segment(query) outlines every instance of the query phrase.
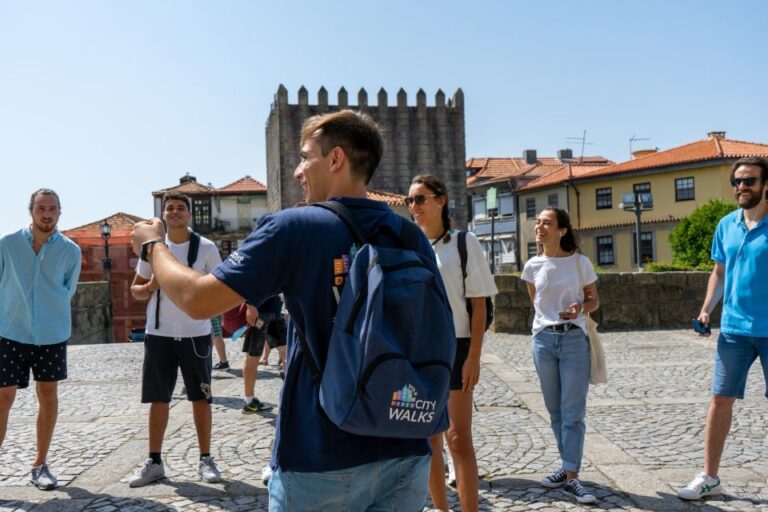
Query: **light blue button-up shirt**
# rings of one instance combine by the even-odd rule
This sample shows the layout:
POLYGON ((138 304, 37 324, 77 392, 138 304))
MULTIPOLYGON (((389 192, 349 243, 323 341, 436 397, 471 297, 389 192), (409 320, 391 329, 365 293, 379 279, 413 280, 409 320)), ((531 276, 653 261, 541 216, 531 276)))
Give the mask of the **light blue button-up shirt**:
POLYGON ((744 222, 742 209, 737 209, 720 220, 714 236, 711 253, 712 259, 725 266, 723 305, 723 311, 721 321, 721 331, 725 333, 755 337, 768 337, 768 315, 765 310, 768 303, 768 287, 762 277, 768 267, 768 216, 748 231, 744 222))
POLYGON ((29 227, 0 237, 0 337, 27 344, 46 345, 67 341, 71 335, 72 322, 70 301, 75 292, 81 268, 81 250, 75 243, 57 231, 50 236, 36 255, 33 248, 33 236, 29 227))

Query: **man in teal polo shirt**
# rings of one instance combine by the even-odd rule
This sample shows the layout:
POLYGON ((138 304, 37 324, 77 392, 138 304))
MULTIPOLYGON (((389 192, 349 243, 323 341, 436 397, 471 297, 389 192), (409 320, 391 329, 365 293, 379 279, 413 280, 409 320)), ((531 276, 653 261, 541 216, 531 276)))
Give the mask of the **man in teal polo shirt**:
POLYGON ((718 474, 722 452, 731 424, 734 401, 743 398, 749 369, 756 358, 760 358, 768 394, 768 316, 765 311, 768 300, 768 288, 760 278, 768 267, 768 203, 764 200, 768 185, 768 159, 751 157, 738 160, 731 169, 731 181, 739 208, 719 221, 714 237, 711 254, 716 265, 710 277, 704 302, 698 319, 702 324, 709 325, 711 313, 722 297, 723 309, 712 383, 712 398, 706 421, 704 470, 687 486, 678 491, 678 496, 684 499, 693 500, 724 492, 718 474))
POLYGON ((0 448, 5 437, 9 413, 18 389, 28 388, 30 369, 34 377, 39 405, 37 421, 37 450, 31 473, 31 482, 40 489, 51 490, 59 484, 47 467, 46 459, 58 415, 57 383, 67 377, 66 344, 71 335, 71 314, 70 301, 75 292, 81 266, 81 253, 78 246, 59 232, 56 227, 60 214, 60 202, 56 193, 49 189, 41 189, 32 194, 29 207, 32 223, 29 227, 0 237, 0 448))

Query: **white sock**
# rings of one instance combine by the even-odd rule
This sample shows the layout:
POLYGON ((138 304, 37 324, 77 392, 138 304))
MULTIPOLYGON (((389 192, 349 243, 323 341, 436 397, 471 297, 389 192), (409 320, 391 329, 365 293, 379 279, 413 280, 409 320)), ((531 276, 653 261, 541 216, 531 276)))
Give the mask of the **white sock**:
POLYGON ((244 396, 245 404, 245 405, 249 404, 253 399, 255 397, 246 395, 244 396))

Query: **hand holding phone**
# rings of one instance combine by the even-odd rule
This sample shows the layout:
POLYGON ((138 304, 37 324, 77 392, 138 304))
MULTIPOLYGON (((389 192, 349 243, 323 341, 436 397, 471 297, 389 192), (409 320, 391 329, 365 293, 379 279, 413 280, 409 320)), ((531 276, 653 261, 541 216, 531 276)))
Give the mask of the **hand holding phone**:
POLYGON ((711 334, 711 329, 709 324, 704 324, 698 319, 693 319, 693 325, 694 331, 702 335, 707 336, 711 334))

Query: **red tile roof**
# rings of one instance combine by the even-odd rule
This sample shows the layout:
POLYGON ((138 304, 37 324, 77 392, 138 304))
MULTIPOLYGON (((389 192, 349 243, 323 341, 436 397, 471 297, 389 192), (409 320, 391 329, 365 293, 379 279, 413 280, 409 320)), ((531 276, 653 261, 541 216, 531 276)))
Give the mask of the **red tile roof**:
MULTIPOLYGON (((538 158, 536 163, 529 164, 522 158, 504 157, 506 158, 485 158, 470 158, 466 163, 465 168, 477 171, 473 175, 467 178, 466 182, 467 186, 493 183, 511 178, 527 178, 532 179, 546 175, 562 167, 564 162, 555 157, 544 157, 538 158)), ((613 162, 601 156, 590 156, 582 158, 582 163, 586 165, 599 165, 603 166, 613 164, 613 162)))
POLYGON ((189 181, 172 187, 152 192, 153 196, 161 196, 169 192, 173 192, 180 193, 192 196, 197 195, 212 195, 216 189, 199 183, 195 181, 189 181))
POLYGON ((570 167, 562 164, 550 172, 518 188, 517 191, 527 192, 533 190, 560 184, 572 178, 577 179, 587 175, 591 175, 599 170, 604 168, 610 164, 602 163, 590 164, 582 163, 580 164, 572 164, 570 167))
POLYGON ((368 198, 373 200, 380 201, 384 202, 391 206, 398 206, 405 205, 405 195, 368 189, 368 198))
POLYGON ((711 136, 705 140, 701 140, 648 155, 642 157, 606 167, 589 175, 591 176, 602 176, 641 170, 673 166, 683 164, 710 160, 727 159, 735 159, 752 156, 768 157, 768 144, 755 143, 725 139, 715 136, 711 136))
MULTIPOLYGON (((110 236, 113 239, 130 237, 134 224, 141 221, 146 220, 141 217, 121 212, 118 212, 106 218, 111 227, 110 236)), ((62 234, 76 241, 81 244, 84 239, 94 239, 101 240, 101 226, 105 219, 102 219, 74 228, 62 231, 62 234)))
POLYGON ((267 191, 267 187, 259 181, 254 179, 251 176, 247 175, 238 180, 223 187, 216 189, 216 192, 223 195, 234 195, 252 193, 262 193, 267 191))

